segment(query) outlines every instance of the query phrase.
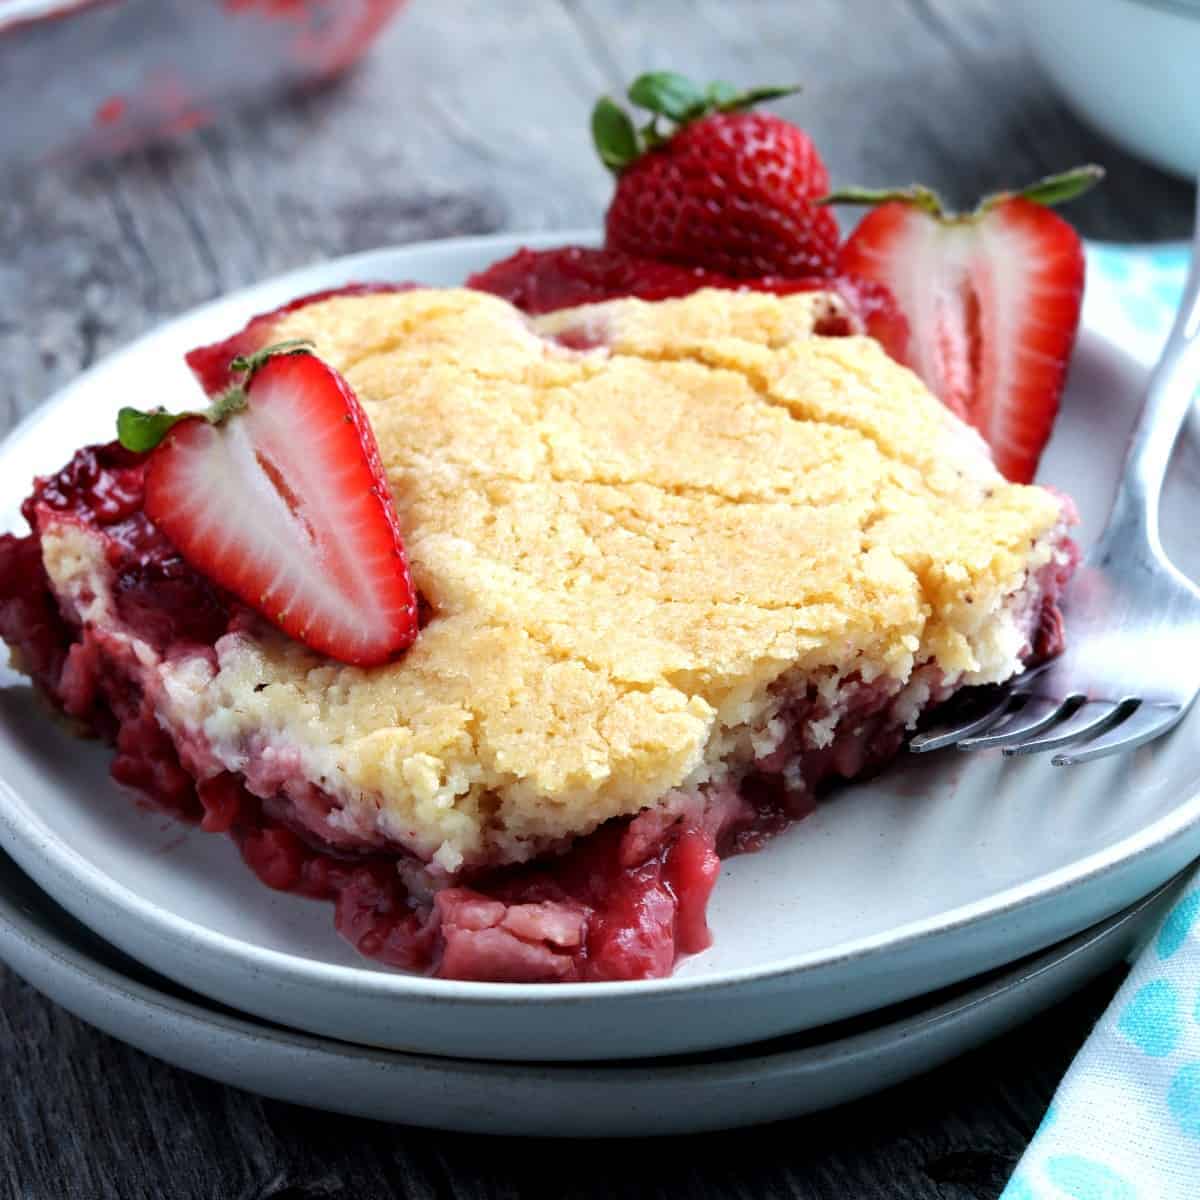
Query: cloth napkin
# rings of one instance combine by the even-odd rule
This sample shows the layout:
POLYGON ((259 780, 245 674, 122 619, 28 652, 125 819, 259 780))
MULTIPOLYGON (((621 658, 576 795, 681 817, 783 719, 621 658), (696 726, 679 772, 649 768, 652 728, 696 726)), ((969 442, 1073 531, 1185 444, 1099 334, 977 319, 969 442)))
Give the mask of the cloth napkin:
MULTIPOLYGON (((1139 951, 1131 972, 1067 1072, 1039 1128, 1000 1200, 1200 1200, 1200 873, 1198 869, 1151 940, 1139 951)), ((1151 247, 1104 245, 1089 246, 1087 318, 1116 337, 1138 358, 1148 363, 1156 359, 1177 308, 1188 266, 1189 248, 1174 244, 1151 247)))

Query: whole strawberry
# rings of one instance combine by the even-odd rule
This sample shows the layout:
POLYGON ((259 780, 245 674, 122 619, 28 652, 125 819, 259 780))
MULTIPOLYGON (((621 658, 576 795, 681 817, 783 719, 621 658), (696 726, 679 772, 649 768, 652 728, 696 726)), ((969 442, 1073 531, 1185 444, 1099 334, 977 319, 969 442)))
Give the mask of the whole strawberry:
POLYGON ((828 191, 828 173, 810 138, 802 130, 775 116, 747 111, 758 102, 791 94, 796 88, 765 87, 739 93, 728 84, 715 83, 703 88, 673 71, 641 75, 629 88, 628 99, 651 114, 640 131, 621 107, 605 96, 593 110, 592 131, 601 159, 619 176, 606 219, 606 246, 642 257, 703 268, 737 277, 828 275, 835 269, 839 232, 832 212, 813 203, 828 191))

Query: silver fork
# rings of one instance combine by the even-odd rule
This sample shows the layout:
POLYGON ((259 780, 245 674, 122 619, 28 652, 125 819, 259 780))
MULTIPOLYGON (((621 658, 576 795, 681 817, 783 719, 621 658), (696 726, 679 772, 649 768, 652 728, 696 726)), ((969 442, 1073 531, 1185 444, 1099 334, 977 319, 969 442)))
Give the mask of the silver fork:
POLYGON ((985 694, 976 713, 913 737, 909 749, 921 753, 953 745, 964 750, 998 747, 1008 756, 1056 750, 1052 764, 1065 767, 1141 746, 1167 732, 1180 721, 1200 690, 1200 591, 1169 562, 1161 545, 1158 522, 1159 497, 1171 452, 1200 383, 1200 209, 1199 205, 1191 266, 1182 302, 1164 351, 1151 376, 1107 526, 1070 583, 1063 603, 1068 647, 1059 658, 985 694))

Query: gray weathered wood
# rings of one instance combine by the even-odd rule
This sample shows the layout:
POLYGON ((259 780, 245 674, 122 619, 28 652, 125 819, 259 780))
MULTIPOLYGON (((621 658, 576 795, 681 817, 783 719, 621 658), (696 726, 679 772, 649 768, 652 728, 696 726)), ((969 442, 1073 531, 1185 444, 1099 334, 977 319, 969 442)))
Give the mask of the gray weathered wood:
MULTIPOLYGON (((1081 161, 1103 161, 1111 171, 1106 185, 1072 209, 1072 218, 1091 236, 1133 239, 1184 236, 1189 224, 1189 189, 1127 157, 1076 122, 1037 72, 1007 0, 489 0, 415 0, 360 71, 324 92, 240 114, 176 147, 140 154, 119 163, 0 179, 0 433, 93 360, 173 314, 231 288, 325 256, 387 243, 502 229, 564 228, 598 222, 609 186, 585 136, 588 111, 597 92, 618 89, 638 70, 660 65, 741 82, 800 81, 806 90, 780 108, 813 132, 837 183, 930 182, 956 202, 1081 161)), ((1041 1115, 1060 1074, 1115 986, 1115 975, 1005 1040, 909 1086, 833 1114, 772 1128, 662 1144, 635 1156, 630 1147, 501 1142, 414 1132, 307 1112, 224 1088, 167 1067, 90 1030, 5 973, 0 974, 0 1198, 327 1200, 420 1197, 671 1195, 821 1198, 920 1197, 941 1200, 994 1197, 1041 1115)))

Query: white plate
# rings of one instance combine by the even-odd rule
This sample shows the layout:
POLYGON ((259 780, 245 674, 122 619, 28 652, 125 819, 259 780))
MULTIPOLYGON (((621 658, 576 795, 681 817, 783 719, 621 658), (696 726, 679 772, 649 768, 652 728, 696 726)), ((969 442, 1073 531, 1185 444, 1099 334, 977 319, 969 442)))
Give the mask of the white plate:
POLYGON ((864 1096, 932 1068, 1008 1030, 1041 1009, 1051 1006, 1124 957, 1153 930, 1180 887, 1178 881, 1127 911, 1020 964, 889 1012, 759 1046, 680 1059, 588 1064, 511 1064, 430 1057, 363 1048, 292 1032, 215 1007, 136 966, 74 921, 0 854, 0 956, 28 982, 89 1023, 159 1058, 224 1083, 299 1104, 400 1123, 480 1133, 546 1136, 631 1136, 695 1133, 799 1116, 864 1096))
MULTIPOLYGON (((825 1024, 937 989, 1051 945, 1136 901, 1200 854, 1200 715, 1195 714, 1171 737, 1124 757, 1062 771, 1041 758, 1009 763, 995 754, 943 755, 900 763, 878 780, 843 790, 810 818, 761 852, 726 862, 711 907, 715 947, 681 965, 674 979, 641 983, 531 986, 445 982, 389 972, 357 957, 334 933, 329 908, 266 890, 241 863, 228 840, 183 830, 135 805, 107 780, 107 750, 73 740, 47 718, 12 674, 0 677, 0 842, 53 897, 103 936, 163 974, 233 1007, 320 1034, 396 1049, 478 1058, 562 1060, 664 1055, 742 1044, 825 1024)), ((525 242, 555 245, 572 234, 464 240, 385 250, 315 266, 197 309, 96 366, 34 415, 0 447, 0 527, 13 523, 33 472, 57 468, 81 442, 111 437, 116 409, 132 397, 182 406, 194 390, 180 356, 186 348, 231 332, 250 315, 307 291, 355 280, 411 279, 449 284, 525 242)), ((1086 516, 1085 541, 1100 525, 1137 401, 1141 368, 1086 320, 1065 408, 1043 475, 1074 494, 1086 516)), ((1171 486, 1166 530, 1193 531, 1200 484, 1196 447, 1189 445, 1171 486)), ((1184 569, 1200 569, 1200 544, 1195 537, 1174 548, 1184 569)))

